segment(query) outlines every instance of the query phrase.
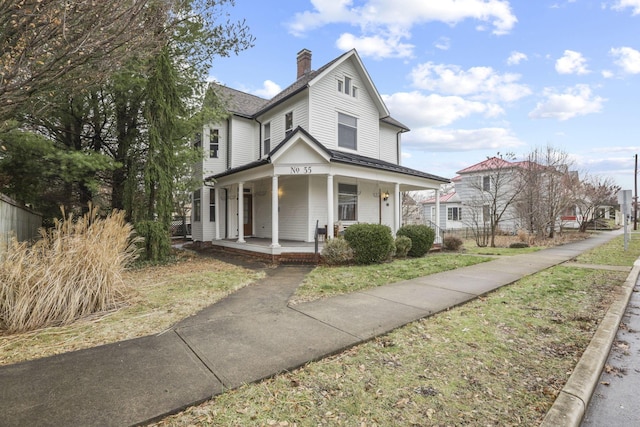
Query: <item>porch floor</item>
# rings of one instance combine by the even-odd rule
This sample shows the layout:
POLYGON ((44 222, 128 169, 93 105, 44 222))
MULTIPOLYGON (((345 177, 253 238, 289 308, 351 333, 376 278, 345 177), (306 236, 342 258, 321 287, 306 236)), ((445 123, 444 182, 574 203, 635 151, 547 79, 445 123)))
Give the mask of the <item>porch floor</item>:
MULTIPOLYGON (((211 241, 211 245, 215 248, 224 249, 256 256, 267 257, 279 262, 288 261, 294 261, 301 262, 308 261, 317 262, 315 242, 308 242, 289 240, 279 240, 279 247, 272 247, 272 238, 245 237, 245 243, 239 243, 236 238, 216 240, 211 241)), ((324 241, 319 241, 318 244, 317 254, 321 253, 324 245, 324 241)))

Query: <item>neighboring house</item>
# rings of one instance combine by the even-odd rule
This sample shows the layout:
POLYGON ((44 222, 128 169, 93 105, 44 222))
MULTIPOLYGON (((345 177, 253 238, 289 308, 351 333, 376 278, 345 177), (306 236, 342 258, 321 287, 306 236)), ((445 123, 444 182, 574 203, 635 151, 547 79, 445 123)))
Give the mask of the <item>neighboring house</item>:
POLYGON ((437 225, 439 229, 445 232, 447 231, 463 229, 467 227, 463 221, 463 205, 457 192, 454 191, 449 193, 439 195, 439 203, 436 203, 436 198, 434 197, 427 199, 422 203, 423 209, 423 217, 428 225, 437 225), (439 208, 438 216, 435 212, 439 208))
POLYGON ((205 158, 199 170, 204 185, 193 193, 192 235, 193 241, 212 241, 216 245, 277 255, 291 249, 286 246, 302 247, 301 243, 315 242, 318 224, 330 239, 341 228, 357 223, 378 223, 388 225, 394 234, 401 225, 401 192, 437 189, 449 179, 401 166, 401 135, 409 129, 391 116, 356 51, 351 50, 313 72, 311 66, 311 52, 304 49, 297 54, 297 81, 269 100, 218 85, 213 87, 230 112, 228 119, 205 126, 198 142, 205 151, 205 158), (259 245, 260 238, 268 243, 259 245))

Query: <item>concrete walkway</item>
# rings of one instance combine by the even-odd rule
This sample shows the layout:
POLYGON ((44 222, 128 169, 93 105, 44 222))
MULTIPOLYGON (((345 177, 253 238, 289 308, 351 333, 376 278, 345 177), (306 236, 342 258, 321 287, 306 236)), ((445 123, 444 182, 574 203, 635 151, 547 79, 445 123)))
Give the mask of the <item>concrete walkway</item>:
POLYGON ((410 322, 465 302, 531 274, 566 261, 617 236, 621 232, 604 232, 586 240, 533 253, 501 258, 485 263, 345 295, 289 307, 286 302, 309 271, 310 267, 282 266, 268 271, 267 277, 255 285, 247 287, 176 325, 165 333, 22 363, 0 367, 0 426, 125 426, 148 422, 202 401, 242 384, 259 380, 335 353, 410 322))

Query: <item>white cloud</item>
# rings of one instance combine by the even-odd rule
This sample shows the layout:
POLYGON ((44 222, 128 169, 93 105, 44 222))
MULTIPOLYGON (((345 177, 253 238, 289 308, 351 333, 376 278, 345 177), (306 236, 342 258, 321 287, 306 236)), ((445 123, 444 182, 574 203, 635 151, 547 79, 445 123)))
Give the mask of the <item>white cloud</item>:
POLYGON ((587 74, 590 72, 586 65, 586 60, 581 53, 575 51, 569 50, 565 50, 563 56, 556 61, 555 68, 558 73, 563 74, 580 74, 578 75, 587 74))
POLYGON ((614 73, 612 71, 608 70, 603 70, 602 69, 601 74, 603 77, 608 79, 613 77, 614 75, 614 73))
POLYGON ((507 60, 507 64, 510 65, 518 65, 521 61, 526 60, 528 59, 527 55, 521 52, 515 51, 513 51, 507 60))
POLYGON ((510 102, 515 101, 531 94, 529 87, 525 85, 517 83, 521 76, 514 73, 499 74, 490 67, 472 67, 465 71, 454 65, 435 64, 430 62, 419 65, 412 70, 411 75, 413 85, 417 88, 449 94, 463 96, 470 96, 474 99, 481 100, 503 101, 510 102))
POLYGON ((538 103, 533 111, 529 113, 529 117, 534 119, 545 118, 554 118, 563 121, 578 116, 601 112, 603 104, 606 100, 601 97, 593 95, 591 89, 588 85, 580 84, 565 90, 564 93, 557 93, 555 90, 547 88, 544 92, 545 100, 538 103))
POLYGON ((525 143, 521 141, 507 129, 494 127, 474 129, 437 129, 425 127, 413 130, 403 138, 403 144, 412 148, 433 152, 467 151, 476 150, 501 150, 523 146, 525 143))
POLYGON ((401 43, 399 37, 394 37, 384 38, 378 35, 374 36, 367 36, 357 37, 349 33, 343 33, 336 42, 336 46, 343 51, 347 51, 356 48, 360 55, 379 59, 393 57, 411 57, 414 45, 401 43))
POLYGON ((634 49, 629 47, 622 47, 618 48, 612 48, 609 53, 616 58, 617 58, 614 62, 623 69, 624 72, 632 74, 636 74, 640 73, 640 51, 634 49))
POLYGON ((617 0, 611 8, 615 10, 622 11, 628 8, 632 8, 632 15, 640 15, 640 0, 617 0))
POLYGON ((481 114, 487 117, 495 117, 504 113, 503 109, 495 104, 487 104, 473 101, 469 101, 457 96, 441 96, 436 94, 424 95, 415 91, 410 93, 401 92, 390 95, 383 95, 384 102, 399 120, 405 123, 411 128, 434 126, 445 126, 473 114, 481 114))
POLYGON ((281 87, 274 82, 270 80, 266 80, 263 84, 263 88, 256 90, 252 92, 253 94, 264 98, 269 99, 281 92, 281 87))
POLYGON ((451 43, 449 38, 447 37, 440 37, 434 44, 434 45, 437 49, 444 50, 448 50, 450 47, 451 43))
MULTIPOLYGON (((393 39, 410 38, 412 26, 433 22, 441 22, 451 25, 470 19, 484 23, 479 27, 490 26, 494 34, 501 35, 509 33, 517 21, 507 0, 467 0, 463 1, 451 0, 426 1, 422 0, 366 0, 355 5, 353 0, 311 0, 314 9, 295 14, 288 26, 291 33, 297 36, 301 36, 313 30, 329 24, 347 24, 360 28, 362 35, 357 38, 376 37, 393 39)), ((391 46, 406 46, 396 40, 395 42, 385 42, 391 46)))

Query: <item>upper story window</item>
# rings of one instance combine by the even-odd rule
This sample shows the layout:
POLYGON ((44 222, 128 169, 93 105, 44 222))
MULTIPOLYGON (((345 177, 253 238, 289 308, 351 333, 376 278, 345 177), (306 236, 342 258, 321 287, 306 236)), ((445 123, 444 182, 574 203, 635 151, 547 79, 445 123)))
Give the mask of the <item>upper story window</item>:
POLYGON ((289 112, 285 114, 285 134, 288 135, 293 129, 293 112, 289 112))
POLYGON ((198 148, 201 147, 202 143, 202 138, 200 133, 196 133, 195 135, 194 142, 194 148, 198 148))
POLYGON ((491 187, 491 177, 489 176, 484 176, 482 179, 482 185, 483 191, 490 191, 491 187))
POLYGON ((219 142, 219 129, 211 129, 209 147, 210 158, 218 158, 219 142))
POLYGON ((266 155, 271 151, 271 144, 270 146, 271 138, 271 126, 270 122, 265 124, 264 123, 264 128, 263 149, 263 154, 266 155))
POLYGON ((337 89, 338 87, 338 92, 357 98, 358 94, 358 89, 355 85, 354 87, 352 78, 345 76, 344 79, 339 79, 337 89))
POLYGON ((355 221, 357 218, 357 203, 358 199, 357 190, 357 185, 338 183, 338 219, 342 221, 355 221))
POLYGON ((338 113, 338 146, 341 147, 350 149, 355 150, 357 149, 357 118, 342 113, 338 113))

